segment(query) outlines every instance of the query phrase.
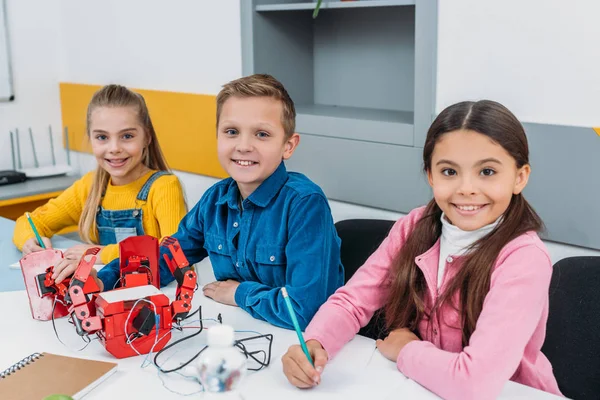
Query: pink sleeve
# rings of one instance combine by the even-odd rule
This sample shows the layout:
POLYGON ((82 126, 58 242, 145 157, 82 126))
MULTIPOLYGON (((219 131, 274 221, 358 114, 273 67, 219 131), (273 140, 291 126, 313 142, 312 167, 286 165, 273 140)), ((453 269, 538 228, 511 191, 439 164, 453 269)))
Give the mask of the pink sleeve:
POLYGON ((422 208, 415 210, 395 223, 387 237, 380 246, 357 271, 345 286, 338 289, 320 308, 306 329, 305 340, 315 339, 320 342, 331 359, 350 340, 355 336, 359 329, 367 324, 375 312, 382 307, 388 288, 388 283, 384 281, 388 272, 411 229, 422 214, 422 208))
POLYGON ((513 250, 493 271, 490 290, 485 299, 482 311, 468 345, 459 353, 452 353, 439 349, 428 341, 414 341, 405 346, 400 353, 397 362, 398 369, 404 374, 445 399, 495 399, 500 393, 504 385, 516 371, 524 355, 525 348, 539 323, 548 299, 548 293, 552 270, 551 262, 546 252, 534 244, 513 250))

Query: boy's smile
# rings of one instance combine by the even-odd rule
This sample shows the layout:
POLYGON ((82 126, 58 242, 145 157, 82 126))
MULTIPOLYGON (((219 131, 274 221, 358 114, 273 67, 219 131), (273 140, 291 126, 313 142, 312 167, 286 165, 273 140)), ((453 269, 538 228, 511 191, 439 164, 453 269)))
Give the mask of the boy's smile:
POLYGON ((242 197, 246 198, 265 180, 274 172, 282 161, 289 158, 294 151, 299 141, 299 135, 294 133, 287 139, 282 122, 282 114, 283 110, 281 101, 270 97, 239 97, 233 96, 224 103, 219 120, 217 136, 219 162, 226 171, 237 183, 242 197))

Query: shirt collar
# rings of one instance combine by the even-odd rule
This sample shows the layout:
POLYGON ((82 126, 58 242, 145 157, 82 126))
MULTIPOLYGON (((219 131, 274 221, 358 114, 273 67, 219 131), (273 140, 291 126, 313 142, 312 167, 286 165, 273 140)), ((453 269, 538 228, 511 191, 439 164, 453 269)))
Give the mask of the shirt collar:
MULTIPOLYGON (((258 187, 247 199, 247 200, 260 207, 266 207, 284 185, 288 178, 288 174, 283 161, 282 161, 276 170, 264 181, 258 187)), ((217 205, 227 203, 230 209, 238 209, 238 201, 240 194, 236 181, 232 179, 228 186, 227 190, 216 202, 217 205)))
POLYGON ((495 221, 474 231, 465 231, 450 223, 447 219, 443 212, 441 217, 442 227, 442 236, 455 247, 465 249, 472 245, 474 243, 488 234, 498 225, 502 218, 502 215, 495 221))

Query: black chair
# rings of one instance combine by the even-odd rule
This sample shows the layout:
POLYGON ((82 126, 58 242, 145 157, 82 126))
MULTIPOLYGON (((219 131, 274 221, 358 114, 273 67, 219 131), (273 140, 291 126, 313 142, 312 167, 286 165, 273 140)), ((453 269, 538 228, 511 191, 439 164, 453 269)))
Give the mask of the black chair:
MULTIPOLYGON (((395 221, 367 219, 353 219, 340 221, 335 224, 338 234, 341 239, 341 260, 345 270, 345 282, 347 282, 377 248, 387 236, 395 221)), ((374 339, 385 337, 385 324, 382 314, 378 311, 367 325, 360 330, 358 334, 374 339)))
POLYGON ((566 396, 573 399, 600 399, 600 257, 572 257, 561 260, 554 265, 550 289, 549 314, 546 337, 542 350, 551 362, 561 392, 566 396))

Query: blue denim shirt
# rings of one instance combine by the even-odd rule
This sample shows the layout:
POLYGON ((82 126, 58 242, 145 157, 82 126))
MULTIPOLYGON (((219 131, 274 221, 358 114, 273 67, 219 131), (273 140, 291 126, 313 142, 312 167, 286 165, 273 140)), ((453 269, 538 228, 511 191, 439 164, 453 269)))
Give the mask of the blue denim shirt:
MULTIPOLYGON (((217 281, 232 279, 240 282, 235 294, 235 302, 254 317, 284 328, 294 328, 279 289, 285 286, 302 330, 306 327, 318 309, 335 290, 343 284, 344 273, 340 258, 340 241, 335 228, 327 200, 321 189, 304 175, 286 171, 283 161, 275 172, 260 185, 242 204, 242 211, 238 207, 239 190, 235 181, 230 178, 221 181, 212 186, 181 222, 175 235, 191 265, 209 256, 217 281)), ((103 268, 98 274, 105 287, 112 287, 118 278, 119 270, 118 259, 103 268)), ((160 277, 161 285, 165 285, 174 280, 161 255, 168 250, 161 249, 160 277)))

